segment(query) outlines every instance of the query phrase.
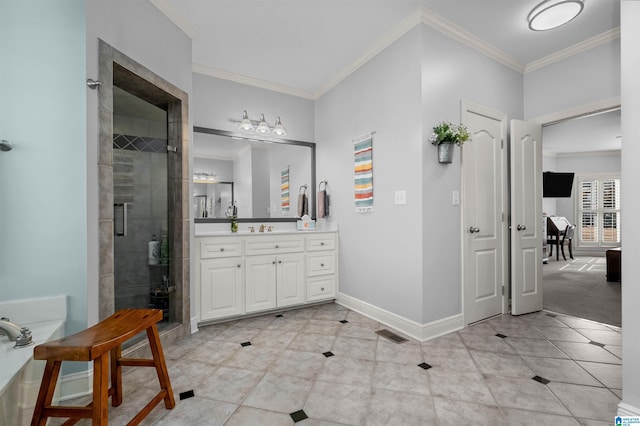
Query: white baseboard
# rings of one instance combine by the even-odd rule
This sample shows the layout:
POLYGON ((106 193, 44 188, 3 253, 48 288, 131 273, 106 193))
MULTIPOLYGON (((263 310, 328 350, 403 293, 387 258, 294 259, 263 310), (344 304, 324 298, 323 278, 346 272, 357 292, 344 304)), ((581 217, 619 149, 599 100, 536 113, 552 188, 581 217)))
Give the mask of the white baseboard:
POLYGON ((623 402, 618 403, 618 407, 617 416, 621 416, 640 417, 640 408, 627 404, 623 402))
POLYGON ((458 314, 428 323, 422 324, 373 305, 342 293, 338 293, 337 303, 359 313, 375 320, 421 342, 423 342, 464 328, 464 319, 462 314, 458 314))
POLYGON ((190 333, 193 334, 197 332, 198 330, 198 321, 197 317, 192 317, 190 320, 190 333))
POLYGON ((89 370, 82 372, 65 375, 61 378, 60 385, 60 401, 68 400, 92 394, 93 370, 89 368, 89 370))

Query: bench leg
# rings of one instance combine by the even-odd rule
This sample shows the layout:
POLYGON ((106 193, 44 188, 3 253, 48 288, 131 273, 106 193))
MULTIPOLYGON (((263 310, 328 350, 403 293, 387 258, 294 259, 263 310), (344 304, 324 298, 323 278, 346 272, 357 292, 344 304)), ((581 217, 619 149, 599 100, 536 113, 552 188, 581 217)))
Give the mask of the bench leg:
POLYGON ((164 399, 164 404, 167 409, 171 409, 175 407, 175 401, 165 361, 157 328, 155 324, 154 324, 146 330, 156 370, 160 384, 161 389, 166 392, 164 399))
POLYGON ((61 361, 47 360, 43 376, 32 419, 31 426, 45 426, 48 418, 43 416, 43 411, 46 406, 50 406, 52 401, 55 390, 55 386, 58 378, 61 365, 61 361))
POLYGON ((119 362, 122 357, 121 350, 121 346, 119 345, 110 351, 110 356, 111 360, 110 365, 111 385, 112 393, 111 400, 111 404, 113 407, 117 407, 121 404, 123 399, 122 386, 122 367, 119 362))
POLYGON ((109 393, 108 379, 109 373, 109 350, 94 360, 93 373, 93 391, 92 414, 92 424, 95 426, 99 425, 104 426, 108 426, 108 413, 109 407, 108 403, 109 393))

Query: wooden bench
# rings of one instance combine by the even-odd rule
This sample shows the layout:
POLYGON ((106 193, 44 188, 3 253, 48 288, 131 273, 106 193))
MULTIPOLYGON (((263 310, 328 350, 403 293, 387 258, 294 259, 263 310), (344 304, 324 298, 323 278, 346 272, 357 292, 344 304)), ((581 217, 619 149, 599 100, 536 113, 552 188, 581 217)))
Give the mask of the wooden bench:
POLYGON ((34 348, 34 359, 47 361, 32 419, 32 425, 45 426, 48 417, 59 417, 70 418, 63 424, 68 425, 77 423, 81 418, 91 418, 93 425, 108 425, 108 399, 111 395, 111 405, 117 408, 122 402, 122 366, 155 367, 159 381, 161 390, 129 423, 133 425, 140 423, 160 401, 164 400, 165 408, 170 409, 176 406, 156 325, 164 317, 161 309, 126 309, 118 312, 95 325, 79 333, 39 345, 34 348), (93 401, 84 407, 51 406, 52 401, 62 361, 93 361, 93 401), (121 352, 122 343, 145 330, 147 334, 153 359, 145 359, 123 358, 121 352), (109 388, 109 364, 111 383, 109 388))

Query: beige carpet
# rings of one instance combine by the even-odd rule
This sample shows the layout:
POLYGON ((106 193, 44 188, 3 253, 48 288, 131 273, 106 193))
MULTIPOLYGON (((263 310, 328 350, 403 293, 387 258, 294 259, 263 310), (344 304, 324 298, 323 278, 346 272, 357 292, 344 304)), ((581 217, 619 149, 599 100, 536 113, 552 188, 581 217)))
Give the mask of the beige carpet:
POLYGON ((572 259, 555 261, 555 255, 547 264, 543 265, 543 305, 544 309, 621 327, 621 282, 606 282, 606 259, 602 257, 576 257, 572 259))

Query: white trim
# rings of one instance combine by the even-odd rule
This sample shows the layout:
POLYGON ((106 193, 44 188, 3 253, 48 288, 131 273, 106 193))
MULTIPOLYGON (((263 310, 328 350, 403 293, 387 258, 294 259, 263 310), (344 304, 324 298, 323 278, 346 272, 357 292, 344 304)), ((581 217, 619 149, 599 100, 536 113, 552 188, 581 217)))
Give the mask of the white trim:
POLYGON ((617 415, 620 416, 629 416, 636 417, 640 416, 640 408, 631 405, 623 402, 622 401, 618 404, 618 408, 617 415))
POLYGON ((190 334, 193 334, 199 331, 198 326, 198 320, 197 316, 195 316, 191 318, 190 323, 190 334))
POLYGON ((371 59, 380 53, 394 42, 403 36, 421 22, 422 8, 419 8, 411 13, 372 44, 350 64, 337 73, 314 92, 314 99, 317 99, 337 85, 346 78, 365 64, 371 59))
POLYGON ((464 328, 464 322, 462 314, 454 315, 424 324, 419 323, 368 303, 339 292, 337 298, 336 303, 375 320, 421 342, 423 342, 464 328))
POLYGON ((528 63, 525 67, 524 74, 538 70, 552 64, 566 59, 570 57, 584 52, 612 41, 620 38, 620 27, 615 28, 575 44, 571 46, 553 53, 537 60, 528 63))
POLYGON ((168 0, 149 0, 153 5, 169 19, 192 40, 198 36, 199 34, 195 27, 192 26, 190 22, 177 12, 175 8, 172 7, 168 0))
POLYGON ((92 394, 93 388, 92 389, 93 377, 93 370, 91 367, 89 370, 81 372, 65 375, 61 378, 59 386, 60 396, 60 401, 64 401, 92 394))
POLYGON ((525 69, 525 65, 512 56, 502 51, 491 44, 484 41, 452 22, 424 7, 421 10, 421 22, 431 27, 490 58, 520 73, 524 73, 525 69))
POLYGON ((527 120, 533 121, 543 125, 546 125, 574 118, 588 115, 602 111, 616 108, 621 106, 621 96, 618 96, 601 100, 585 104, 559 111, 532 118, 527 118, 527 120))
POLYGON ((192 68, 193 72, 209 76, 242 84, 252 86, 286 94, 312 100, 316 99, 313 93, 303 90, 256 78, 218 69, 201 64, 193 63, 192 68))
POLYGON ((614 156, 621 156, 621 150, 604 150, 600 151, 595 151, 573 152, 560 153, 548 151, 543 151, 543 156, 550 157, 560 158, 575 157, 591 157, 614 156))

